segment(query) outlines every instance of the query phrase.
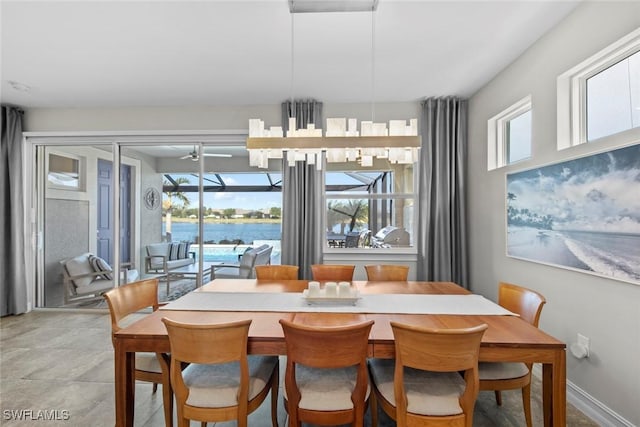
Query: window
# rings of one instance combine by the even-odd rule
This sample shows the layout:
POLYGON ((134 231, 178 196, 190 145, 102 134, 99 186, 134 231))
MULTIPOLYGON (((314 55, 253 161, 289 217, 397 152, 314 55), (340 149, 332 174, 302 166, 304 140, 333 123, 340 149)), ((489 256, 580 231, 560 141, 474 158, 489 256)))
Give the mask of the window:
POLYGON ((558 77, 558 150, 604 138, 622 143, 630 142, 640 137, 640 28, 589 58, 558 77))
POLYGON ((416 197, 414 191, 414 165, 394 165, 388 165, 388 170, 327 171, 325 176, 326 204, 325 222, 326 226, 326 246, 330 248, 413 248, 414 207, 416 197))
POLYGON ((628 57, 586 80, 586 107, 587 141, 590 141, 640 126, 640 51, 628 57))
POLYGON ((493 117, 488 122, 488 171, 520 161, 525 160, 531 157, 531 132, 532 126, 531 97, 527 96, 493 117))
POLYGON ((79 158, 63 155, 53 153, 48 153, 48 163, 47 176, 48 186, 51 188, 70 190, 82 190, 81 162, 79 158))
MULTIPOLYGON (((207 173, 203 174, 202 198, 203 211, 200 211, 200 196, 199 175, 188 173, 167 173, 163 175, 163 213, 162 234, 171 236, 171 241, 188 241, 194 243, 203 242, 204 258, 205 262, 237 262, 237 255, 248 246, 257 246, 266 242, 273 247, 272 263, 279 263, 281 232, 282 195, 281 190, 282 173, 224 173, 207 173), (199 217, 203 218, 202 238, 199 237, 199 217)), ((197 259, 199 254, 194 247, 197 259)))

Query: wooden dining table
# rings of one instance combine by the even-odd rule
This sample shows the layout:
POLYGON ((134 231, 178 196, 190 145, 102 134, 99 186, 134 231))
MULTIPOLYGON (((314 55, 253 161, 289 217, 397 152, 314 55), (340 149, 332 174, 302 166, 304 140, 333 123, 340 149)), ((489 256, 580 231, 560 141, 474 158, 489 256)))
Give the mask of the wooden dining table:
MULTIPOLYGON (((369 356, 379 358, 394 358, 394 339, 389 321, 394 321, 432 328, 463 328, 485 323, 489 326, 483 337, 480 349, 479 360, 489 362, 529 362, 542 364, 543 417, 545 426, 566 426, 566 344, 514 315, 434 314, 369 313, 270 311, 167 310, 160 309, 114 334, 115 362, 115 396, 116 426, 133 426, 134 415, 135 365, 135 352, 171 352, 166 328, 160 319, 165 317, 182 322, 207 324, 253 319, 249 331, 248 354, 286 355, 286 351, 282 329, 279 320, 286 319, 310 325, 336 325, 372 319, 374 323, 369 337, 369 356)), ((469 295, 469 291, 452 282, 385 282, 355 281, 351 284, 362 294, 380 294, 469 295)), ((282 281, 243 279, 216 279, 192 292, 256 293, 275 292, 301 292, 309 286, 307 280, 294 280, 282 281)))

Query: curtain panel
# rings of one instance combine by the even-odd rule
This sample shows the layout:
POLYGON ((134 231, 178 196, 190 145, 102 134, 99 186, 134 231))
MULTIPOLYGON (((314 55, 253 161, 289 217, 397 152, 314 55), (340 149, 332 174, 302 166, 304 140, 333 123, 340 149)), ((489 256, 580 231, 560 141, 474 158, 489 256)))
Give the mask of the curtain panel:
MULTIPOLYGON (((300 277, 304 279, 311 279, 310 265, 322 262, 322 246, 324 239, 322 224, 324 177, 321 171, 317 171, 315 165, 307 165, 306 161, 296 162, 295 166, 288 166, 287 160, 283 158, 282 169, 283 182, 282 189, 282 222, 281 263, 299 266, 300 277)), ((282 102, 282 126, 286 136, 289 117, 296 117, 297 128, 304 128, 310 123, 314 123, 318 129, 322 122, 322 103, 314 100, 294 101, 282 102)))
POLYGON ((1 106, 2 122, 0 153, 0 226, 2 230, 0 237, 0 316, 23 313, 27 312, 27 299, 24 236, 23 181, 22 158, 22 126, 23 112, 15 107, 1 106))
POLYGON ((422 147, 420 155, 419 198, 418 204, 420 216, 416 241, 418 248, 418 263, 417 274, 418 280, 451 281, 468 288, 468 265, 466 207, 467 129, 467 101, 455 97, 427 98, 422 104, 422 147))
POLYGON ((296 123, 298 128, 306 128, 308 124, 313 123, 317 129, 322 127, 322 110, 323 104, 313 99, 303 100, 286 101, 282 103, 282 126, 285 137, 289 124, 288 120, 291 116, 296 118, 296 123))

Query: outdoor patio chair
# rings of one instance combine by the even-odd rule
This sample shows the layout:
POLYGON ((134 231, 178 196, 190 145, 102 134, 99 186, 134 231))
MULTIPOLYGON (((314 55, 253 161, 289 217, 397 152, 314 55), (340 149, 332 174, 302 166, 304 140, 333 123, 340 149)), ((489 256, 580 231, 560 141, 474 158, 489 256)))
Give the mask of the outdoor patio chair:
POLYGON ((271 255, 273 247, 265 244, 256 248, 247 250, 242 256, 239 264, 220 264, 215 266, 214 269, 215 278, 251 279, 255 277, 255 266, 260 265, 266 265, 270 264, 271 255))
MULTIPOLYGON (((103 294, 115 286, 114 276, 110 265, 101 258, 89 253, 85 253, 73 258, 65 259, 61 261, 64 291, 64 301, 65 305, 73 302, 81 302, 90 301, 94 299, 101 299, 103 294)), ((121 263, 120 283, 129 283, 137 280, 139 276, 138 271, 132 267, 131 263, 121 263)))

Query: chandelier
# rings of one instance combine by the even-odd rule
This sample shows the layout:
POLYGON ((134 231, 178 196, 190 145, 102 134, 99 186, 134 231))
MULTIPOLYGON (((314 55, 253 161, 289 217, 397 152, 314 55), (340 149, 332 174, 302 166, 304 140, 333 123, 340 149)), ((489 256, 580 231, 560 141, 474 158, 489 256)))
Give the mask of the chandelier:
MULTIPOLYGON (((286 159, 289 166, 294 166, 297 161, 304 161, 320 170, 325 160, 330 163, 357 162, 364 167, 373 166, 373 158, 388 159, 389 163, 409 164, 417 162, 421 140, 417 130, 417 119, 403 120, 390 120, 389 124, 363 120, 358 131, 357 119, 349 118, 327 118, 326 123, 326 131, 324 137, 321 129, 312 124, 303 129, 298 129, 295 118, 290 117, 286 136, 281 126, 271 126, 267 129, 263 121, 259 119, 249 119, 249 136, 245 144, 249 154, 250 166, 268 168, 269 159, 286 159)), ((292 18, 291 75, 291 87, 293 88, 294 67, 293 42, 294 38, 293 25, 293 16, 297 13, 360 11, 371 11, 372 22, 371 73, 372 95, 372 110, 373 110, 375 86, 374 68, 374 13, 377 7, 378 0, 339 0, 320 2, 313 0, 288 0, 292 18)))
POLYGON ((374 123, 370 121, 362 121, 360 131, 357 130, 357 119, 328 118, 325 136, 313 123, 304 129, 296 129, 295 118, 289 118, 289 130, 284 138, 282 126, 272 126, 266 130, 263 120, 252 118, 249 122, 249 136, 246 143, 249 154, 250 167, 268 168, 268 159, 286 159, 289 166, 294 166, 296 161, 304 161, 320 170, 325 156, 328 163, 335 163, 355 161, 364 167, 373 166, 373 158, 386 159, 391 163, 408 164, 417 162, 421 140, 417 133, 417 119, 406 120, 390 120, 388 129, 386 123, 374 123))

